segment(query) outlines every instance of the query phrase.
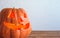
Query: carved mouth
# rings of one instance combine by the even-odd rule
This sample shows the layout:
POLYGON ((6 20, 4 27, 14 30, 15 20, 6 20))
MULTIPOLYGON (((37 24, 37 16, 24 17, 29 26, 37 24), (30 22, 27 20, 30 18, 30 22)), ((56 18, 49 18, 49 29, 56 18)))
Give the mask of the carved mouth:
POLYGON ((25 24, 27 25, 19 24, 16 26, 15 24, 7 22, 4 22, 4 25, 8 28, 14 30, 20 30, 21 28, 25 29, 29 28, 30 24, 29 23, 25 24))

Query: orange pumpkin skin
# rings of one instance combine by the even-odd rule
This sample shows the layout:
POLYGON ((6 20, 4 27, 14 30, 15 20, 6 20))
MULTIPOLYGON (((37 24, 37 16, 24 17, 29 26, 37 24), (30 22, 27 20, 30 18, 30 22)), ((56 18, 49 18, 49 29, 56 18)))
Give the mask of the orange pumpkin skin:
MULTIPOLYGON (((25 10, 23 8, 16 9, 16 8, 4 8, 1 12, 0 14, 0 38, 27 38, 28 35, 31 33, 31 30, 32 30, 31 26, 26 13, 25 10), (16 26, 16 28, 13 27, 13 28, 11 28, 6 26, 10 26, 6 24, 6 23, 14 24, 16 26), (22 17, 25 17, 21 19, 20 17, 22 16, 22 17), (23 25, 22 27, 20 27, 21 25, 20 24, 22 24, 23 25), (4 22, 7 22, 4 24, 4 22), (17 27, 18 25, 19 27, 17 27), (23 28, 24 25, 24 28, 23 28), (14 13, 14 14, 13 14, 14 13), (26 21, 25 21, 26 20, 26 21), (18 24, 19 24, 19 25, 18 24)), ((12 25, 11 25, 12 26, 12 25)))

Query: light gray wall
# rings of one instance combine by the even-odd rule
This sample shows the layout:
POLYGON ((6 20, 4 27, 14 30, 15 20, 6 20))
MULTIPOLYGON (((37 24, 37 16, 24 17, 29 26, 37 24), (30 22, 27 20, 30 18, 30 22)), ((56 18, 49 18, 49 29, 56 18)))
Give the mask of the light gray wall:
POLYGON ((27 12, 31 23, 32 25, 33 30, 60 30, 60 0, 0 0, 0 10, 7 7, 11 7, 22 8, 26 9, 27 12))

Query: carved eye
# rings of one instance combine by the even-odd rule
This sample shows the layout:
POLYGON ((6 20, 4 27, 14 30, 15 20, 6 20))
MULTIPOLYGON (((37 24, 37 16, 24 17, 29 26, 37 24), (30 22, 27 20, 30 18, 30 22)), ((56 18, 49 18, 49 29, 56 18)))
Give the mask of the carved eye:
POLYGON ((19 17, 21 18, 18 18, 18 22, 23 22, 23 18, 19 17))
POLYGON ((15 15, 13 11, 9 13, 8 18, 15 18, 15 15))

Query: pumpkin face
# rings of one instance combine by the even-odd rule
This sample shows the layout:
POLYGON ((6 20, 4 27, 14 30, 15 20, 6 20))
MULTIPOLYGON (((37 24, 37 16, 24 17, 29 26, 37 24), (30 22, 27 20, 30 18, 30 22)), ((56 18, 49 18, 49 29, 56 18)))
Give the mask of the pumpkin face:
POLYGON ((3 38, 25 38, 30 34, 31 30, 31 26, 29 20, 25 11, 23 8, 15 9, 17 8, 6 8, 2 10, 0 16, 1 19, 0 20, 1 34, 0 32, 1 35, 0 36, 3 38))

